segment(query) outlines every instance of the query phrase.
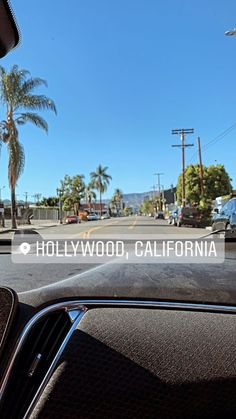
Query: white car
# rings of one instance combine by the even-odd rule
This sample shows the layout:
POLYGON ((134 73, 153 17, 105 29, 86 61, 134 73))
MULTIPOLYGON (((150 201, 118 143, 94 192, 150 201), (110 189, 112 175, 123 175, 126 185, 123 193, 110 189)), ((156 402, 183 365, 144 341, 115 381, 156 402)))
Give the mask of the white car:
POLYGON ((90 221, 95 221, 99 219, 98 215, 95 213, 91 213, 87 215, 87 220, 90 221))
POLYGON ((102 220, 106 219, 110 219, 110 217, 109 213, 105 213, 107 214, 103 214, 101 217, 102 220))

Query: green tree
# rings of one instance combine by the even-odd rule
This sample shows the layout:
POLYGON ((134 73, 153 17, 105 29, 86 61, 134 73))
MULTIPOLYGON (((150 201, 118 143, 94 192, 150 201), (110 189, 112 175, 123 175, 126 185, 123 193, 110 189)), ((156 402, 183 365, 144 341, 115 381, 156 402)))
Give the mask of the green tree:
POLYGON ((46 81, 40 78, 32 78, 27 70, 21 69, 15 64, 8 73, 3 67, 0 67, 0 98, 5 108, 7 118, 0 123, 0 133, 2 142, 7 145, 9 158, 8 163, 8 174, 9 184, 11 191, 11 208, 12 228, 16 228, 16 201, 15 188, 18 180, 23 171, 25 162, 25 156, 23 146, 19 140, 18 126, 23 125, 30 122, 47 132, 48 128, 47 121, 33 111, 51 110, 56 113, 56 108, 53 100, 43 95, 37 95, 33 93, 36 87, 47 86, 46 81))
POLYGON ((140 207, 140 211, 145 214, 148 214, 153 212, 154 210, 154 205, 152 201, 147 199, 145 200, 144 200, 140 207))
POLYGON ((72 177, 66 174, 63 180, 61 180, 60 190, 62 195, 61 198, 63 202, 63 208, 65 211, 74 210, 74 212, 77 216, 80 206, 81 200, 83 198, 84 194, 85 186, 84 179, 84 175, 77 175, 72 177))
POLYGON ((58 197, 43 197, 41 201, 39 203, 40 206, 53 207, 59 206, 58 205, 58 201, 59 201, 58 197))
MULTIPOLYGON (((231 180, 223 165, 212 165, 207 167, 203 165, 203 177, 204 193, 202 197, 201 194, 200 171, 198 163, 194 165, 189 165, 185 170, 185 185, 186 203, 199 205, 201 203, 204 207, 204 203, 208 203, 215 199, 216 197, 224 195, 230 194, 232 190, 231 180)), ((182 201, 182 174, 178 177, 177 192, 177 197, 180 205, 182 201)))
POLYGON ((230 194, 232 191, 231 179, 229 175, 225 169, 224 165, 219 164, 217 165, 211 165, 206 168, 206 174, 204 177, 204 181, 205 185, 204 186, 207 192, 207 195, 210 199, 214 200, 216 197, 230 194))
POLYGON ((112 178, 107 172, 108 168, 109 167, 103 167, 100 163, 95 172, 91 172, 90 175, 91 181, 91 185, 99 192, 100 210, 102 216, 102 195, 107 189, 112 178))
POLYGON ((124 211, 125 215, 127 215, 127 216, 132 214, 133 212, 133 211, 132 207, 125 206, 124 211))

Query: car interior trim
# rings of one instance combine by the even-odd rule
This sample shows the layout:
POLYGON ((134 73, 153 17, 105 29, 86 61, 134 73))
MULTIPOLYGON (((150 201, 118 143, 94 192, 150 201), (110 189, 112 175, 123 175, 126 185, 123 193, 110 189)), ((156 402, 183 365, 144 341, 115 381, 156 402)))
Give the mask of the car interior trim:
POLYGON ((52 304, 37 312, 26 325, 19 337, 14 348, 0 386, 0 402, 2 399, 17 357, 20 352, 22 347, 32 328, 38 321, 48 314, 58 310, 63 310, 67 312, 69 316, 72 325, 68 333, 63 341, 33 398, 24 417, 27 418, 32 411, 39 397, 42 393, 52 374, 56 365, 66 346, 72 334, 85 314, 90 308, 103 307, 112 307, 145 308, 168 309, 194 311, 229 313, 236 314, 236 306, 228 305, 223 305, 192 303, 165 301, 158 301, 118 300, 92 299, 68 301, 52 304))

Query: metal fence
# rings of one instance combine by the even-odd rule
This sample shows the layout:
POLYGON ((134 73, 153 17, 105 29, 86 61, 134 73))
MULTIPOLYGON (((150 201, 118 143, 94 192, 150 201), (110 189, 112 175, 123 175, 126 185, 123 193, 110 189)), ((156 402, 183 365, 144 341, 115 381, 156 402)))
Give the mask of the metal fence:
POLYGON ((59 209, 55 208, 33 208, 32 210, 33 220, 49 220, 58 221, 59 217, 59 209))

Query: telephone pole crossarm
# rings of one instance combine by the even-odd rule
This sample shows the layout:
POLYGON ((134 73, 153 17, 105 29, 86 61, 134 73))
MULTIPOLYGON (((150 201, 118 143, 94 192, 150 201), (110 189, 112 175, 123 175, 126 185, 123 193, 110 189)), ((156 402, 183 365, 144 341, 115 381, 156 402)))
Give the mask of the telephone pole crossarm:
POLYGON ((185 200, 186 202, 185 195, 185 148, 187 147, 191 147, 195 144, 185 144, 185 135, 193 134, 194 133, 194 129, 192 128, 190 129, 172 129, 171 133, 173 134, 171 135, 180 135, 181 140, 181 144, 179 145, 172 145, 172 147, 180 147, 182 152, 182 205, 185 206, 185 200))

